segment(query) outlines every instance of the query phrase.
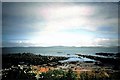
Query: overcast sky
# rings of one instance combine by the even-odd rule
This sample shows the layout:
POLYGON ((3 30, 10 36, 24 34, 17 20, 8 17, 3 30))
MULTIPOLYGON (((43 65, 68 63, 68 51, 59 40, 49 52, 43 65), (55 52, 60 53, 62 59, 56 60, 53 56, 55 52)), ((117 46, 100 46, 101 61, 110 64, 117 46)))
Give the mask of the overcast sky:
POLYGON ((119 2, 119 0, 0 0, 3 2, 119 2))
POLYGON ((3 41, 3 46, 9 47, 22 46, 26 47, 27 46, 117 46, 118 44, 118 3, 107 3, 84 2, 86 3, 80 2, 76 2, 78 3, 72 2, 62 2, 54 3, 42 2, 32 3, 28 2, 28 3, 23 2, 19 3, 3 3, 2 8, 2 13, 3 29, 2 27, 3 35, 2 33, 3 41))

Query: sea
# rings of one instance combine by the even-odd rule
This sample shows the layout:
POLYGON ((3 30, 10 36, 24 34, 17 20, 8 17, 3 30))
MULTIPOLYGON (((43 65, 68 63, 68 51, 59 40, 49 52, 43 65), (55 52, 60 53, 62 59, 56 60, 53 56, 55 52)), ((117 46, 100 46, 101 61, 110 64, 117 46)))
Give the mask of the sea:
POLYGON ((12 54, 10 53, 14 54, 13 53, 15 54, 20 53, 32 53, 37 55, 50 56, 75 56, 75 54, 79 54, 90 55, 95 55, 95 53, 101 53, 99 52, 110 53, 118 53, 119 52, 118 47, 68 47, 60 46, 56 46, 54 47, 3 47, 2 50, 2 54, 9 54, 7 53, 12 54))

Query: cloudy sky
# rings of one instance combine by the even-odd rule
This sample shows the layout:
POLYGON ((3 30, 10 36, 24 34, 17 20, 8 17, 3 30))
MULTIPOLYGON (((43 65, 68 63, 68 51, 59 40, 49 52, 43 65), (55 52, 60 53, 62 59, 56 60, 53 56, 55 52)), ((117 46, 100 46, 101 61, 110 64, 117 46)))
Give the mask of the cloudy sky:
POLYGON ((26 47, 29 46, 117 46, 118 44, 118 3, 112 3, 108 2, 104 3, 100 2, 99 3, 93 2, 84 2, 86 3, 80 2, 76 2, 78 3, 72 2, 52 2, 54 3, 48 2, 42 2, 32 3, 28 2, 26 3, 24 2, 14 3, 10 2, 12 3, 2 3, 2 21, 3 25, 2 30, 3 34, 2 35, 3 46, 9 47, 22 46, 26 47))

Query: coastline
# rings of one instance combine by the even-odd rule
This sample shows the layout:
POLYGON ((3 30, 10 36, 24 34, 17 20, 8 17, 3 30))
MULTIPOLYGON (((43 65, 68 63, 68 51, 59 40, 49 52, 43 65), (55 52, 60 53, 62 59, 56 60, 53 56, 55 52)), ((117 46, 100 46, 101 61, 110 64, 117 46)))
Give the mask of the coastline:
MULTIPOLYGON (((85 58, 94 59, 95 61, 96 62, 86 61, 81 61, 77 60, 77 61, 75 60, 71 61, 69 59, 72 57, 54 56, 47 56, 37 55, 30 53, 19 53, 17 54, 3 54, 2 56, 3 62, 2 66, 3 66, 2 72, 3 72, 2 76, 5 78, 7 72, 10 71, 14 72, 14 71, 21 69, 19 70, 24 70, 25 72, 25 74, 34 74, 39 77, 36 78, 40 78, 39 75, 43 73, 46 73, 52 71, 61 70, 65 72, 69 72, 69 70, 70 70, 74 71, 72 72, 78 75, 77 79, 79 80, 80 76, 79 75, 81 75, 85 73, 87 73, 87 75, 96 74, 98 75, 98 73, 102 72, 105 77, 109 77, 112 73, 113 74, 118 72, 119 74, 120 70, 116 65, 110 63, 109 65, 101 61, 102 57, 101 59, 96 56, 94 56, 79 54, 80 55, 76 54, 76 55, 80 56, 76 58, 81 58, 81 57, 85 58), (58 62, 62 60, 66 62, 58 62), (30 71, 26 72, 26 71, 30 69, 30 71), (68 60, 69 60, 70 61, 65 61, 68 60), (107 65, 102 65, 105 64, 107 65), (109 76, 105 76, 108 75, 109 75, 109 76), (116 66, 116 70, 115 68, 116 66)), ((108 58, 107 58, 108 60, 110 59, 108 58)))

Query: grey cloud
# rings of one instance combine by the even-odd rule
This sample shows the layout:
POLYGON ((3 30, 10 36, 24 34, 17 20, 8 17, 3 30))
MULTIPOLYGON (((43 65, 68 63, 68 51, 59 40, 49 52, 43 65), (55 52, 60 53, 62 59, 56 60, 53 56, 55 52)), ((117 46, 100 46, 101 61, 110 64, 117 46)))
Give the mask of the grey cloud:
POLYGON ((102 40, 98 41, 97 45, 106 46, 118 46, 119 44, 118 43, 118 39, 100 39, 102 40))
MULTIPOLYGON (((111 33, 111 31, 114 32, 118 31, 117 30, 118 26, 117 25, 117 17, 118 15, 117 10, 118 12, 117 5, 118 7, 117 3, 31 3, 3 3, 3 36, 5 36, 12 39, 13 38, 18 38, 22 40, 24 38, 20 36, 22 36, 26 37, 31 36, 31 38, 34 34, 33 33, 42 31, 43 30, 45 25, 47 22, 42 16, 43 15, 36 16, 38 13, 34 9, 38 8, 37 7, 41 8, 39 9, 40 11, 42 6, 43 7, 48 6, 52 4, 67 5, 72 5, 70 6, 76 5, 80 6, 81 5, 91 6, 95 7, 96 13, 92 15, 87 18, 89 20, 91 20, 91 22, 96 24, 97 23, 101 25, 104 24, 103 27, 107 27, 106 26, 112 29, 113 30, 107 31, 109 30, 103 30, 98 28, 96 32, 97 34, 99 33, 104 36, 105 35, 109 35, 110 37, 110 34, 114 34, 114 33, 111 33), (38 23, 39 23, 39 26, 35 25, 38 23), (45 21, 46 23, 44 23, 45 21)), ((100 42, 99 45, 117 45, 117 44, 116 40, 104 40, 100 42)), ((27 46, 32 44, 24 43, 19 44, 17 43, 7 41, 7 42, 2 43, 6 46, 8 45, 11 46, 22 46, 26 45, 27 46)), ((96 27, 102 27, 97 25, 96 25, 96 27)), ((85 24, 88 26, 91 26, 87 24, 85 24)), ((117 34, 115 33, 115 35, 117 34)), ((91 27, 92 29, 92 26, 91 27)))
POLYGON ((120 0, 1 0, 4 2, 118 2, 120 0))

